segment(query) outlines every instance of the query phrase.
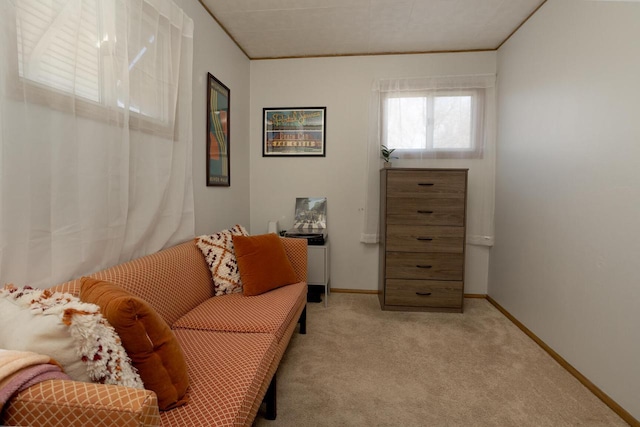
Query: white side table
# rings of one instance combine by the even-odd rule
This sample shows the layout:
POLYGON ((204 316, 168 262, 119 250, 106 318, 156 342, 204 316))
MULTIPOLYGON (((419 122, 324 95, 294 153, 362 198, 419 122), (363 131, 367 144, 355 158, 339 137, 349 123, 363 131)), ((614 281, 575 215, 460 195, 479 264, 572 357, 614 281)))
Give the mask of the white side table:
POLYGON ((307 268, 307 283, 311 285, 322 285, 325 289, 325 307, 328 307, 328 299, 330 291, 329 284, 329 246, 328 242, 323 245, 308 245, 307 250, 308 259, 307 268))

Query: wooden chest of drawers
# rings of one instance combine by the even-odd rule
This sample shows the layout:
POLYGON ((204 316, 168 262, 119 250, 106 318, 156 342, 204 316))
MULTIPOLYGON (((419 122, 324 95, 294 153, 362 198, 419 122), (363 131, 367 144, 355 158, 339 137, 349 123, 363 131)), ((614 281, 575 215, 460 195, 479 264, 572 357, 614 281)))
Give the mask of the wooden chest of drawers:
POLYGON ((419 169, 396 168, 381 170, 380 231, 381 240, 379 281, 380 303, 383 310, 437 311, 462 312, 463 307, 467 176, 467 169, 419 169))

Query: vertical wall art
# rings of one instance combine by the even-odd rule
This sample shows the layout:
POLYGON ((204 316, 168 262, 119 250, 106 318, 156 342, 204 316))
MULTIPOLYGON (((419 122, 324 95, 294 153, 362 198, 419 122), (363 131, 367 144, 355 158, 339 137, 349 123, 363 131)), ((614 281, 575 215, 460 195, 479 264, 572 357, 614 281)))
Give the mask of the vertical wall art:
POLYGON ((208 73, 207 116, 207 186, 230 186, 230 90, 210 73, 208 73))

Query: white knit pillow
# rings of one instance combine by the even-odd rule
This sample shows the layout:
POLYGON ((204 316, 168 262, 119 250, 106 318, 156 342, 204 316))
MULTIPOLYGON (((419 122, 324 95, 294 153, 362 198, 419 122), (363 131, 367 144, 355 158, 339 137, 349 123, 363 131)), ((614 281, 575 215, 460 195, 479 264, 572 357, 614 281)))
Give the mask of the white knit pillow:
POLYGON ((10 284, 0 291, 0 333, 0 348, 33 352, 46 355, 56 360, 63 368, 66 374, 76 381, 95 382, 120 385, 143 389, 143 384, 125 351, 115 330, 101 315, 99 306, 82 302, 73 295, 28 287, 20 288, 10 284))
POLYGON ((242 292, 242 283, 241 281, 233 244, 232 236, 247 236, 248 234, 245 228, 240 225, 236 225, 230 229, 221 231, 211 235, 203 235, 196 238, 196 244, 202 252, 211 271, 216 296, 233 293, 242 292))

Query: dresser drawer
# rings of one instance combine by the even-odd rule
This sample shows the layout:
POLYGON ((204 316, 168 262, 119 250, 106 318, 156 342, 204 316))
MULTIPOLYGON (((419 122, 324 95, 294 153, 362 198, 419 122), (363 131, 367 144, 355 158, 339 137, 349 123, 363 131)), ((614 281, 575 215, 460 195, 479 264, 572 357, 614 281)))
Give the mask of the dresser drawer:
POLYGON ((466 171, 413 171, 389 170, 387 177, 387 197, 392 198, 401 197, 405 197, 459 198, 464 201, 466 184, 466 171))
POLYGON ((464 198, 394 198, 389 200, 387 207, 387 224, 424 225, 439 225, 464 226, 465 216, 465 211, 464 198))
POLYGON ((386 232, 386 250, 390 252, 438 252, 463 253, 464 247, 464 239, 465 231, 464 227, 442 226, 419 226, 388 224, 386 232))
POLYGON ((413 307, 441 307, 458 308, 462 306, 463 290, 463 282, 453 281, 404 280, 392 279, 387 279, 386 283, 385 304, 393 306, 393 305, 413 307))
POLYGON ((422 253, 400 252, 386 252, 386 278, 405 279, 458 280, 463 280, 463 265, 464 261, 462 253, 422 253))

